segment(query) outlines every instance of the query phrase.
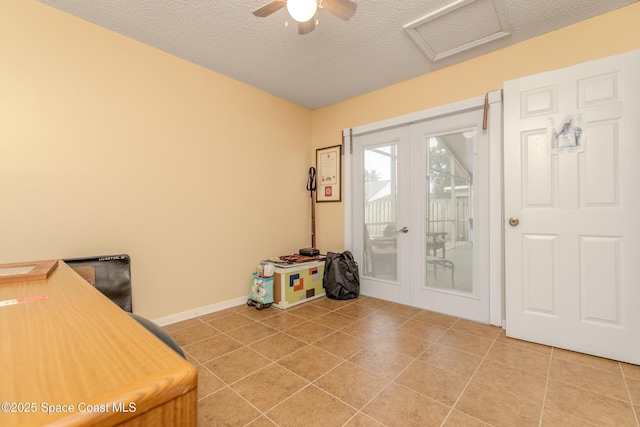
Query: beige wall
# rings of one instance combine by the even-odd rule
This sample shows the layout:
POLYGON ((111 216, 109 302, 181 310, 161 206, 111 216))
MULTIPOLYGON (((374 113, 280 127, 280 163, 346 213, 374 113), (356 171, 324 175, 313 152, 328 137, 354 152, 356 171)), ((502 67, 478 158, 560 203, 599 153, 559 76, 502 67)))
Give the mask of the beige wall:
MULTIPOLYGON (((312 137, 312 151, 318 148, 331 145, 340 139, 342 129, 370 123, 482 95, 489 91, 501 89, 504 81, 524 76, 567 66, 640 48, 640 2, 630 6, 486 55, 358 97, 313 112, 312 137)), ((317 209, 318 245, 321 249, 344 250, 343 218, 344 214, 343 204, 326 204, 319 204, 317 209)))
MULTIPOLYGON (((356 126, 476 96, 501 87, 504 80, 640 48, 640 3, 472 60, 313 112, 31 0, 6 0, 0 4, 0 216, 0 262, 122 253, 131 254, 135 311, 153 319, 247 296, 249 275, 261 257, 293 252, 310 244, 309 197, 305 190, 307 168, 315 161, 315 149, 341 143, 341 129, 356 126)), ((323 250, 343 250, 343 203, 317 204, 318 247, 323 250)))
POLYGON ((250 273, 262 258, 289 253, 310 244, 310 203, 305 187, 310 155, 311 111, 31 0, 4 0, 0 5, 0 232, 0 263, 31 260, 125 253, 131 254, 134 311, 154 319, 248 295, 250 273))

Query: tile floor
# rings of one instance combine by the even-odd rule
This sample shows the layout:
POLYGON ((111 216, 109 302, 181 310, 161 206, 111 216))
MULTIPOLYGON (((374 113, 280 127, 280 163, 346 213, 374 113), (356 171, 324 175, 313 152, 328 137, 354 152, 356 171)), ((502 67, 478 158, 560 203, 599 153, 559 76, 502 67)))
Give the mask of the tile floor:
POLYGON ((273 307, 260 311, 244 305, 170 325, 164 327, 183 348, 188 358, 198 368, 198 426, 486 426, 640 426, 640 366, 632 365, 507 338, 501 329, 377 299, 362 296, 355 300, 335 301, 323 297, 283 311, 273 307))

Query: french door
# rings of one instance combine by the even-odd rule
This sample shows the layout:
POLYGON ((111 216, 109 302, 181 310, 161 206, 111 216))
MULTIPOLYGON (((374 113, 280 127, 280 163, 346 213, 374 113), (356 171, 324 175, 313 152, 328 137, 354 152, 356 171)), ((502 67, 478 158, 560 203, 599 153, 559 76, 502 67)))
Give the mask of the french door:
POLYGON ((488 192, 489 178, 488 131, 482 131, 483 110, 479 106, 468 110, 358 135, 354 138, 350 177, 353 184, 351 211, 352 250, 360 266, 362 294, 479 321, 489 323, 488 237, 488 192))
POLYGON ((413 214, 412 227, 412 299, 413 305, 423 308, 477 321, 489 323, 488 245, 488 183, 489 172, 488 131, 482 131, 483 109, 477 109, 412 125, 412 210, 413 214))
POLYGON ((411 219, 411 173, 409 161, 411 154, 410 128, 406 125, 357 137, 354 141, 353 176, 355 203, 353 207, 354 221, 354 254, 359 261, 362 291, 364 294, 403 304, 411 304, 411 242, 408 225, 411 219))

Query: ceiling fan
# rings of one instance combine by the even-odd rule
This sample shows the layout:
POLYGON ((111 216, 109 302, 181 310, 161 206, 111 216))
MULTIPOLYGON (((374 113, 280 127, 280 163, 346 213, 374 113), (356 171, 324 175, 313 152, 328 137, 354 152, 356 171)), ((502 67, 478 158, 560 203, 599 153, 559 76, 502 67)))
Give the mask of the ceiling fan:
POLYGON ((357 4, 350 0, 274 0, 252 12, 256 17, 266 17, 286 6, 289 13, 294 20, 298 22, 298 34, 307 34, 315 29, 316 22, 314 18, 318 8, 326 10, 341 19, 348 20, 354 16, 357 6, 357 4))

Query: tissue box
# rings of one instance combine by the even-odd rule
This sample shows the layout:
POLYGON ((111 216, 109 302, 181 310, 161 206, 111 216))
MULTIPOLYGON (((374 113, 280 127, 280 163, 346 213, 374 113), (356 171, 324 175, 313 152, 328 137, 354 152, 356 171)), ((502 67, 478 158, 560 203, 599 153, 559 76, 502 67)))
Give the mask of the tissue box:
POLYGON ((260 304, 265 305, 270 304, 274 302, 274 294, 273 290, 274 284, 274 277, 265 278, 261 277, 256 274, 253 274, 251 282, 250 290, 249 295, 249 300, 253 301, 260 304))

